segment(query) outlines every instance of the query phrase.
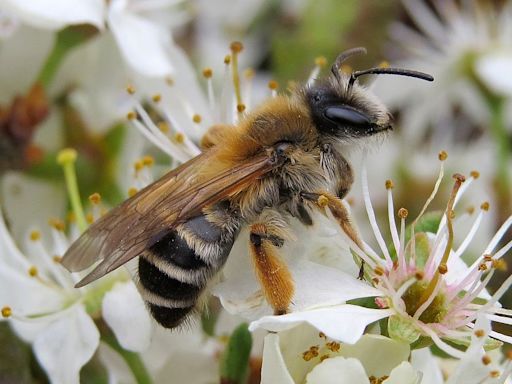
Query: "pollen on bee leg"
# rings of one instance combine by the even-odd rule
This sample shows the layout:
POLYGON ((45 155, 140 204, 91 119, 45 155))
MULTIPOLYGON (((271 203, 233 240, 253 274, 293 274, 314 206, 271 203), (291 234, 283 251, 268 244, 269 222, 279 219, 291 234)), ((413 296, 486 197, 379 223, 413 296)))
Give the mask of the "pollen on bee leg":
POLYGON ((11 307, 7 306, 3 306, 1 310, 2 316, 4 318, 8 318, 12 316, 12 311, 11 307))
POLYGON ((319 195, 318 199, 317 200, 317 204, 318 206, 323 208, 327 206, 329 202, 329 198, 324 195, 319 195))

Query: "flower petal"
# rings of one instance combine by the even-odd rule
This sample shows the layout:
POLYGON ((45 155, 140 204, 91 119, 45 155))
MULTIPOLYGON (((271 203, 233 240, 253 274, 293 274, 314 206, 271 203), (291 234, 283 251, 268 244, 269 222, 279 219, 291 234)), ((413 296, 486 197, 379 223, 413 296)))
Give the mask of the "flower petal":
POLYGON ((28 0, 2 0, 1 6, 27 24, 38 28, 58 30, 68 25, 81 24, 92 24, 101 29, 103 26, 104 8, 105 4, 103 0, 40 0, 36 1, 28 0))
POLYGON ((362 365, 358 360, 354 358, 335 357, 326 359, 315 367, 306 377, 306 384, 370 384, 366 373, 362 365))
POLYGON ((512 52, 501 52, 495 54, 483 56, 476 62, 475 69, 481 80, 495 92, 502 95, 512 96, 512 77, 502 75, 509 72, 512 65, 512 52))
POLYGON ((113 331, 122 347, 131 351, 140 352, 146 350, 150 343, 153 328, 151 319, 145 307, 144 303, 133 282, 124 283, 116 283, 112 290, 105 294, 102 305, 102 311, 103 317, 113 331))
POLYGON ((168 48, 172 43, 170 37, 170 32, 146 19, 128 11, 123 0, 114 0, 109 8, 108 15, 108 24, 127 63, 134 69, 142 74, 151 77, 164 77, 172 74, 173 68, 168 53, 168 48))
POLYGON ((417 384, 421 382, 421 377, 414 369, 410 363, 404 361, 399 365, 395 368, 394 368, 389 376, 390 377, 383 382, 389 384, 417 384))
POLYGON ((54 384, 79 384, 79 372, 83 365, 88 362, 96 350, 99 344, 99 333, 92 319, 88 316, 82 305, 75 307, 72 311, 66 312, 66 314, 46 328, 36 339, 33 346, 34 352, 39 362, 46 372, 50 380, 54 384))
POLYGON ((373 309, 346 304, 342 305, 294 313, 278 316, 266 316, 250 324, 249 329, 252 331, 258 328, 263 328, 275 332, 286 330, 304 322, 310 324, 329 337, 336 340, 352 344, 358 341, 367 325, 393 314, 392 310, 373 309))
POLYGON ((442 373, 438 363, 435 360, 429 348, 423 348, 421 349, 413 350, 411 354, 411 363, 416 370, 422 374, 423 383, 428 384, 443 384, 444 381, 442 373))
POLYGON ((276 334, 268 334, 265 338, 263 352, 263 363, 261 373, 261 384, 268 384, 279 383, 286 384, 293 384, 295 383, 291 376, 281 353, 279 342, 279 336, 276 334))
POLYGON ((109 384, 131 384, 136 382, 131 371, 129 367, 125 361, 118 353, 105 343, 101 342, 99 346, 98 351, 98 355, 100 360, 103 364, 108 373, 108 380, 109 384))

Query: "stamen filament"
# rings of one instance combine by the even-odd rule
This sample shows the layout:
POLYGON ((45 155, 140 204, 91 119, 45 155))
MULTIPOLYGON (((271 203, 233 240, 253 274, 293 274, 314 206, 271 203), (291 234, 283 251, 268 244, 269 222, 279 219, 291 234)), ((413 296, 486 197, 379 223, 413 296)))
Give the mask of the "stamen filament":
POLYGON ((480 210, 480 211, 475 221, 466 237, 462 243, 459 247, 455 252, 454 257, 459 258, 466 249, 470 243, 477 231, 481 223, 483 216, 484 210, 480 210))
POLYGON ((244 105, 242 99, 240 81, 239 71, 238 64, 238 54, 242 51, 243 47, 242 43, 238 42, 233 42, 230 47, 231 49, 231 54, 232 76, 233 82, 236 99, 237 105, 237 109, 240 115, 243 111, 239 109, 244 105))
POLYGON ((60 151, 57 156, 57 163, 62 166, 64 173, 66 185, 72 208, 76 217, 78 227, 82 233, 88 227, 83 208, 80 197, 76 175, 75 166, 74 166, 77 156, 76 150, 69 148, 60 151))

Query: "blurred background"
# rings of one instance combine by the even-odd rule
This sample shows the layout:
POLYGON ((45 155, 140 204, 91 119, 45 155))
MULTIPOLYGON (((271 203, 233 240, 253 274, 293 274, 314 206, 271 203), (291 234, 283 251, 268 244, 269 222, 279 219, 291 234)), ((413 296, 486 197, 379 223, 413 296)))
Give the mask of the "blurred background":
MULTIPOLYGON (((363 45, 369 53, 350 60, 351 68, 363 69, 383 63, 433 74, 434 84, 393 76, 366 77, 363 82, 389 106, 395 118, 395 130, 387 137, 355 151, 352 158, 356 172, 360 169, 361 153, 365 152, 374 204, 384 224, 386 216, 385 180, 392 179, 395 186, 395 207, 406 207, 414 218, 431 191, 438 172, 437 152, 448 151, 447 174, 479 171, 479 178, 465 196, 460 211, 470 214, 487 201, 491 207, 469 250, 468 259, 476 256, 512 211, 512 3, 506 0, 370 1, 346 0, 229 0, 124 0, 98 1, 74 0, 58 6, 51 1, 24 2, 0 0, 0 204, 14 239, 21 244, 32 227, 49 232, 48 219, 56 218, 66 222, 70 208, 61 167, 56 162, 57 151, 70 146, 78 151, 77 169, 79 188, 84 201, 95 191, 101 194, 105 208, 125 200, 133 183, 133 163, 143 155, 153 155, 159 173, 175 163, 143 138, 125 119, 132 106, 125 87, 133 83, 142 96, 165 94, 186 134, 196 143, 216 117, 208 108, 208 86, 218 95, 225 86, 224 63, 231 41, 240 41, 245 45, 238 59, 243 88, 253 106, 270 95, 269 85, 283 93, 296 82, 304 82, 316 68, 326 75, 334 58, 343 50, 363 45), (202 75, 205 68, 211 69, 213 77, 202 75)), ((10 331, 6 323, 0 323, 0 383, 44 383, 48 380, 36 362, 29 347, 10 331)), ((364 215, 358 176, 348 199, 357 218, 364 215)), ((451 185, 446 182, 433 206, 442 210, 445 206, 451 185)), ((512 307, 512 293, 504 298, 504 306, 512 307)), ((107 382, 99 373, 94 380, 85 382, 107 382)), ((461 233, 471 227, 461 222, 461 233)), ((361 232, 371 232, 361 224, 361 232)), ((495 288, 501 280, 493 279, 495 288)), ((510 232, 503 241, 512 239, 510 232)))

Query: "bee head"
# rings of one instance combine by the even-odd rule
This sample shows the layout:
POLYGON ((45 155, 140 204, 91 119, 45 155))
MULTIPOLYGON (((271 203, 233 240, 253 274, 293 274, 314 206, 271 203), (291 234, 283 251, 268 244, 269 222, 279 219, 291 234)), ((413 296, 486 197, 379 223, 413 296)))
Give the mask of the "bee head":
POLYGON ((332 66, 330 77, 311 86, 305 90, 306 98, 314 123, 321 134, 325 134, 343 139, 366 137, 392 129, 391 121, 392 117, 380 100, 367 89, 357 83, 357 79, 361 76, 369 74, 390 74, 414 77, 433 82, 432 76, 419 72, 394 68, 371 68, 366 70, 347 73, 341 72, 341 64, 350 57, 356 54, 366 53, 365 48, 354 48, 340 54, 332 66))

